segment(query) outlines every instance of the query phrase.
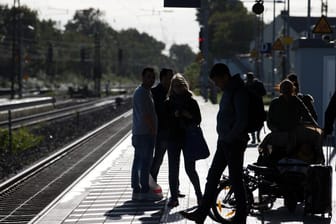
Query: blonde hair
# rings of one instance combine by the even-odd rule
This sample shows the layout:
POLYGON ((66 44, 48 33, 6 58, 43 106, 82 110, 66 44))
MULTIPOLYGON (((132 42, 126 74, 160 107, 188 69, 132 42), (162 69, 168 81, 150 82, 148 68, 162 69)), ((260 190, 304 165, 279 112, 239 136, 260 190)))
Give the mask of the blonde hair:
POLYGON ((182 74, 178 73, 174 75, 171 81, 170 87, 168 93, 169 97, 170 96, 175 94, 173 88, 173 86, 177 84, 184 85, 186 89, 186 92, 191 96, 193 95, 192 91, 190 91, 188 82, 187 81, 182 74))

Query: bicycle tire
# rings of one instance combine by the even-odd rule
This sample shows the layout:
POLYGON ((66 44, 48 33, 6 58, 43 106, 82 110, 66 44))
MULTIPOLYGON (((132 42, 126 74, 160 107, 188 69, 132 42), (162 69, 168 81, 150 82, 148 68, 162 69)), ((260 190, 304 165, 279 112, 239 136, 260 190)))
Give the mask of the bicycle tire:
MULTIPOLYGON (((227 179, 222 179, 216 190, 216 199, 213 204, 211 211, 215 217, 215 221, 225 224, 230 224, 235 215, 236 206, 235 203, 235 198, 230 181, 227 179)), ((247 212, 249 212, 251 207, 251 196, 249 192, 250 191, 246 191, 247 199, 247 212)))

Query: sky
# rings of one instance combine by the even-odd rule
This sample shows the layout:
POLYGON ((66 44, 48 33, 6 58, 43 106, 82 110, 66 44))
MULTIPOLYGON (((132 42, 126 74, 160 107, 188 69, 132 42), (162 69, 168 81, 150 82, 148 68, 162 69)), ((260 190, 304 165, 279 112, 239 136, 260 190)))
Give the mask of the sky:
MULTIPOLYGON (((39 18, 44 19, 51 19, 57 21, 60 29, 70 19, 72 18, 76 10, 81 9, 86 9, 90 7, 97 8, 104 12, 104 20, 109 23, 111 27, 117 30, 135 28, 141 32, 145 32, 166 44, 166 53, 172 44, 187 44, 192 48, 194 52, 198 52, 198 39, 199 25, 196 19, 196 9, 182 8, 163 8, 163 0, 20 0, 20 5, 26 5, 31 8, 38 11, 39 18)), ((308 0, 292 0, 290 3, 290 15, 295 16, 307 16, 307 10, 308 0)), ((273 15, 273 0, 264 0, 264 8, 265 6, 264 17, 266 23, 272 21, 273 15)), ((311 0, 311 16, 321 16, 321 0, 311 0)), ((322 0, 328 3, 328 17, 336 16, 336 0, 322 0)), ((245 6, 250 12, 254 3, 254 0, 242 0, 245 6)), ((276 16, 280 11, 284 9, 285 3, 276 3, 276 16)), ((12 6, 15 0, 0 0, 0 4, 5 4, 12 6)))

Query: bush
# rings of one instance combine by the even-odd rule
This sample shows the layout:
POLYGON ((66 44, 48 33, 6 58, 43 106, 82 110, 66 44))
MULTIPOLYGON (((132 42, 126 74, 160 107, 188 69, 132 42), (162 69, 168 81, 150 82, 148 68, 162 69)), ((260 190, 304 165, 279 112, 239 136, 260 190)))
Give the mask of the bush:
POLYGON ((12 149, 10 150, 9 136, 9 132, 8 130, 0 129, 0 148, 2 152, 12 153, 14 154, 18 154, 28 149, 35 147, 41 142, 42 142, 43 138, 42 136, 35 136, 34 134, 30 133, 28 129, 26 128, 20 128, 19 130, 15 131, 12 132, 12 149))

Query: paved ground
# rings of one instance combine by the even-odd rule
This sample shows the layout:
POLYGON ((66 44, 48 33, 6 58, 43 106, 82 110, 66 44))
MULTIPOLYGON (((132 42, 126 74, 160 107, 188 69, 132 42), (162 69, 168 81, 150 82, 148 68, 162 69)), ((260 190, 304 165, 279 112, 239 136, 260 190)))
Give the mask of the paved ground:
MULTIPOLYGON (((196 197, 192 186, 184 170, 183 161, 181 165, 180 178, 180 191, 188 196, 179 200, 180 205, 174 209, 170 209, 166 207, 167 198, 169 198, 167 161, 165 160, 159 174, 158 181, 162 188, 164 193, 165 199, 157 203, 143 202, 135 202, 131 200, 130 173, 133 156, 133 151, 130 136, 128 136, 103 160, 88 172, 45 210, 38 220, 36 218, 33 223, 53 224, 60 223, 78 224, 125 223, 142 223, 146 224, 157 223, 191 223, 181 217, 178 212, 196 206, 196 197)), ((313 217, 304 217, 302 207, 298 205, 298 209, 295 214, 291 214, 284 208, 281 200, 277 200, 274 208, 270 211, 266 212, 261 216, 248 216, 248 224, 266 223, 279 224, 285 223, 290 224, 300 223, 311 224, 336 224, 335 212, 336 206, 336 200, 334 195, 333 200, 333 218, 313 217)), ((202 125, 206 138, 211 149, 215 149, 216 142, 215 125, 218 105, 212 105, 199 100, 203 119, 202 125)), ((197 169, 199 173, 202 189, 204 189, 204 184, 207 171, 212 159, 210 155, 210 158, 197 162, 197 169)), ((245 156, 245 164, 256 162, 257 150, 254 146, 247 148, 245 156)), ((209 218, 205 221, 208 224, 216 223, 209 218)), ((334 166, 335 159, 331 162, 334 166)), ((334 186, 333 191, 336 192, 334 186)), ((333 174, 335 178, 335 172, 333 174)))

